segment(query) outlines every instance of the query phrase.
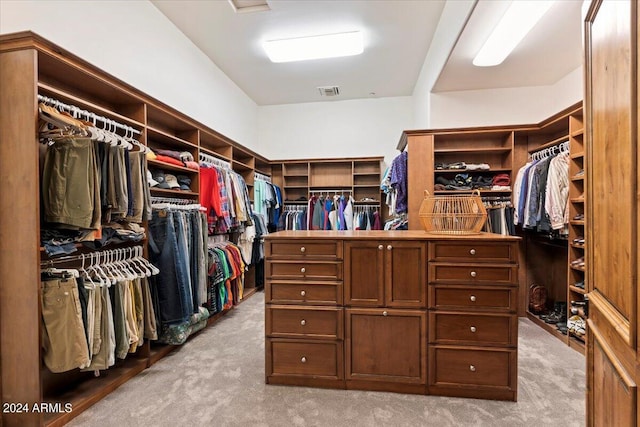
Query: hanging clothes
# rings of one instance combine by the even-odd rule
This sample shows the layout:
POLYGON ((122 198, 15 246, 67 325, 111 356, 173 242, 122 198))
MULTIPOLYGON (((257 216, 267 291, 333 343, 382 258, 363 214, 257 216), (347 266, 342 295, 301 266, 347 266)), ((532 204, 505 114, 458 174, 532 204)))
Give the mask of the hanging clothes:
POLYGON ((516 205, 513 214, 513 222, 523 228, 545 232, 555 231, 562 235, 567 234, 567 227, 569 220, 569 205, 568 201, 569 183, 569 162, 568 143, 562 143, 558 154, 554 154, 558 149, 553 147, 544 151, 544 156, 530 161, 518 171, 514 185, 513 199, 516 205))

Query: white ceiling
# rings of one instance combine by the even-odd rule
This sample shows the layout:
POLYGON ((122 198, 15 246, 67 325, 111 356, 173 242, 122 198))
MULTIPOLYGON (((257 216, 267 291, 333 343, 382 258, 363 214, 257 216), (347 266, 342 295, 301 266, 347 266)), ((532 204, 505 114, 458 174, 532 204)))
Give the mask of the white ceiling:
MULTIPOLYGON (((150 0, 163 13, 210 58, 219 68, 259 105, 265 105, 411 95, 424 61, 446 0, 267 0, 271 10, 265 12, 235 13, 227 0, 150 0), (261 46, 264 40, 359 30, 364 33, 365 51, 359 56, 274 64, 269 61, 261 46), (320 97, 317 86, 340 86, 340 96, 330 98, 320 97)), ((488 68, 474 67, 470 61, 510 2, 502 0, 479 0, 437 81, 433 91, 467 90, 500 87, 551 85, 581 64, 580 8, 582 0, 559 0, 502 65, 488 68)))

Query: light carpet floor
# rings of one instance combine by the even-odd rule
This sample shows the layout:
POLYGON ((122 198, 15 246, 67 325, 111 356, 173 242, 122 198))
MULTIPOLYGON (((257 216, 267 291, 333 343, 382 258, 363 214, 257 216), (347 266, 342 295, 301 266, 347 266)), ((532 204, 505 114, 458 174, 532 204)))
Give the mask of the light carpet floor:
POLYGON ((527 319, 519 319, 519 367, 518 402, 508 402, 388 393, 321 389, 265 385, 264 380, 264 292, 252 296, 213 326, 194 337, 179 349, 129 381, 68 424, 72 426, 226 426, 439 426, 581 426, 585 424, 585 357, 569 348, 527 319))

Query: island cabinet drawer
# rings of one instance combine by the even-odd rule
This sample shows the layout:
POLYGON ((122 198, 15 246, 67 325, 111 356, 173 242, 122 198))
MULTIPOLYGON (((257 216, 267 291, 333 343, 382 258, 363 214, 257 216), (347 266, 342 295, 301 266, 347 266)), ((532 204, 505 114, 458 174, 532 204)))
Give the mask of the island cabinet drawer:
POLYGON ((342 259, 343 253, 343 248, 342 241, 318 240, 320 241, 298 240, 267 240, 265 243, 266 256, 273 258, 285 258, 289 259, 293 258, 310 259, 342 259))
POLYGON ((433 343, 444 344, 510 346, 515 346, 517 342, 517 332, 518 320, 516 315, 506 314, 477 314, 461 312, 431 312, 429 320, 429 341, 433 343))
POLYGON ((464 286, 456 285, 429 285, 429 296, 430 308, 435 309, 459 309, 477 311, 508 312, 517 312, 518 287, 479 286, 469 285, 464 286))
POLYGON ((289 261, 271 260, 266 262, 266 274, 267 278, 274 279, 323 280, 342 280, 342 261, 333 262, 327 261, 289 261))
POLYGON ((266 334, 272 337, 296 338, 335 339, 343 339, 344 321, 343 311, 341 308, 323 307, 316 306, 312 307, 286 306, 271 305, 267 307, 266 316, 266 334))
POLYGON ((516 284, 518 279, 517 272, 517 265, 468 264, 436 263, 429 263, 429 281, 432 283, 440 283, 463 284, 467 283, 490 284, 516 284))
POLYGON ((301 281, 297 282, 277 281, 271 280, 267 282, 265 289, 265 298, 267 303, 284 304, 300 304, 323 305, 342 305, 343 299, 343 287, 342 282, 325 282, 301 281))
POLYGON ((504 263, 513 263, 517 262, 517 244, 513 242, 478 242, 435 241, 429 243, 429 260, 440 262, 481 262, 504 263))
MULTIPOLYGON (((477 391, 479 386, 485 386, 499 389, 516 390, 517 364, 517 350, 499 349, 464 349, 440 347, 433 347, 430 352, 430 386, 473 386, 477 391)), ((476 397, 482 397, 481 393, 476 397)), ((487 394, 486 398, 490 398, 487 394)))
POLYGON ((319 377, 334 379, 344 379, 343 358, 343 342, 320 342, 267 339, 267 376, 297 376, 314 378, 319 377))

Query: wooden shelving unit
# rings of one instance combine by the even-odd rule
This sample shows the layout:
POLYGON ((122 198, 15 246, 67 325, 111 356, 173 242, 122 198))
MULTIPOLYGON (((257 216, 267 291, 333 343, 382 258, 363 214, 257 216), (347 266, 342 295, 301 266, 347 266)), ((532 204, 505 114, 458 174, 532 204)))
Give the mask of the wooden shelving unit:
MULTIPOLYGON (((252 186, 255 171, 267 176, 272 172, 269 160, 132 87, 33 33, 24 32, 0 36, 0 87, 11 88, 10 106, 4 96, 1 100, 0 128, 3 132, 3 168, 7 165, 19 176, 30 177, 12 188, 12 213, 20 216, 20 221, 0 222, 3 231, 11 230, 22 237, 11 244, 13 248, 2 260, 3 265, 12 267, 0 269, 0 293, 9 297, 0 299, 0 358, 2 362, 3 381, 1 390, 3 401, 22 402, 32 404, 39 402, 68 402, 73 404, 73 412, 57 414, 2 414, 0 425, 37 425, 58 426, 63 425, 127 381, 175 349, 170 346, 153 346, 146 340, 137 352, 96 378, 92 374, 76 370, 54 375, 42 368, 40 334, 41 320, 39 286, 40 261, 44 258, 40 244, 40 197, 38 189, 39 163, 38 146, 34 138, 38 131, 34 114, 37 110, 37 93, 71 104, 132 127, 140 132, 139 141, 153 149, 164 149, 191 153, 197 162, 200 151, 231 163, 233 168, 252 186)), ((187 175, 191 180, 191 191, 151 188, 151 195, 199 200, 199 171, 180 166, 151 160, 148 167, 176 175, 187 175)), ((245 299, 256 292, 255 283, 245 282, 245 299)), ((207 323, 212 324, 222 316, 214 315, 207 323)), ((0 195, 2 206, 8 206, 6 197, 0 195)))
POLYGON ((356 203, 380 205, 381 201, 380 186, 382 157, 365 157, 361 158, 323 159, 311 159, 288 161, 272 161, 272 168, 275 184, 281 183, 284 193, 283 197, 285 202, 295 202, 302 198, 308 199, 311 194, 332 193, 352 194, 356 203), (374 199, 375 202, 368 201, 364 199, 374 199))
MULTIPOLYGON (((569 205, 569 232, 568 263, 569 267, 567 275, 567 318, 571 318, 571 301, 585 301, 589 289, 586 280, 586 263, 584 267, 575 267, 571 263, 578 259, 586 260, 586 242, 580 245, 574 243, 574 239, 580 238, 584 239, 587 221, 585 203, 587 168, 585 156, 584 131, 584 118, 582 112, 571 116, 569 124, 570 132, 570 151, 569 174, 571 178, 569 184, 569 197, 571 201, 569 205), (580 282, 584 283, 584 289, 574 286, 580 282), (573 219, 577 217, 581 219, 573 219)), ((570 331, 566 339, 570 346, 584 354, 585 350, 584 338, 573 336, 570 331)))

